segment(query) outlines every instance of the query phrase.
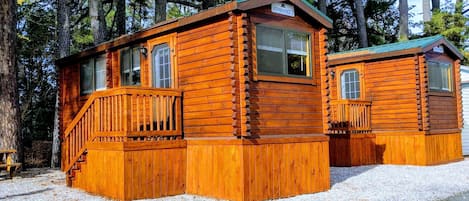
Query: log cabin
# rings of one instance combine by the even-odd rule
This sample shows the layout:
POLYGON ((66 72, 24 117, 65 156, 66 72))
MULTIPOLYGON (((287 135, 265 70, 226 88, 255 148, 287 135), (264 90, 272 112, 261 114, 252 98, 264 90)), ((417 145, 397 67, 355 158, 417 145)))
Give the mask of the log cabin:
POLYGON ((460 62, 463 58, 462 53, 442 36, 438 35, 430 37, 337 53, 328 55, 328 61, 326 85, 330 92, 327 96, 328 101, 324 102, 329 119, 328 130, 330 138, 330 163, 334 166, 349 166, 373 164, 394 164, 431 165, 445 163, 462 159, 461 142, 462 116, 460 77, 460 62))
POLYGON ((59 76, 60 122, 62 145, 62 170, 67 173, 67 185, 114 199, 125 200, 161 197, 185 193, 229 200, 266 200, 328 190, 330 186, 329 165, 329 138, 327 134, 327 112, 322 103, 327 98, 326 89, 322 84, 326 74, 326 30, 332 26, 332 21, 305 0, 280 1, 276 0, 255 1, 237 0, 202 12, 189 17, 166 21, 145 30, 118 38, 56 61, 60 69, 59 76))

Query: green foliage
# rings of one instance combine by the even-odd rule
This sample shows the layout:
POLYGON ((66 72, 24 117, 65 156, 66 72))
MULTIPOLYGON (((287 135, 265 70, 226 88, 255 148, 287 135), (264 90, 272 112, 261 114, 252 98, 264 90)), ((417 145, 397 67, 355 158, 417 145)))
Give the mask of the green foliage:
POLYGON ((18 69, 18 81, 22 127, 21 131, 23 135, 25 145, 30 144, 32 140, 50 140, 53 128, 53 124, 55 104, 55 97, 56 89, 54 60, 55 38, 55 11, 52 6, 54 2, 50 1, 25 1, 18 6, 18 19, 17 26, 18 32, 17 51, 18 69))
MULTIPOLYGON (((367 24, 368 42, 370 46, 396 42, 397 40, 398 21, 399 15, 398 10, 394 5, 397 0, 367 0, 365 6, 365 17, 367 24)), ((353 0, 338 0, 336 1, 331 1, 327 8, 328 15, 333 21, 333 28, 329 34, 329 47, 331 52, 336 52, 349 50, 358 48, 358 31, 356 19, 353 12, 354 8, 353 0)))
POLYGON ((469 54, 467 51, 468 46, 467 43, 469 40, 469 17, 463 15, 462 10, 462 4, 458 3, 458 4, 450 6, 440 11, 434 12, 431 21, 425 23, 424 28, 424 35, 429 36, 439 34, 443 35, 457 47, 465 56, 463 63, 468 64, 469 60, 469 54))

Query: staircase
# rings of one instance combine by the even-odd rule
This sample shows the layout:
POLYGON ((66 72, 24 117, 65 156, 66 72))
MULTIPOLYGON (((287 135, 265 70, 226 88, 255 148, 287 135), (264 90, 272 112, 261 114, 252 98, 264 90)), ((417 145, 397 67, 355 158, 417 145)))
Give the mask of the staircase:
POLYGON ((122 87, 93 93, 63 133, 62 150, 62 169, 67 175, 67 185, 71 186, 72 182, 81 171, 82 167, 86 165, 87 148, 91 143, 141 141, 153 141, 175 139, 182 138, 182 131, 181 122, 182 116, 181 111, 181 105, 182 93, 180 90, 168 89, 161 89, 137 87, 122 87))

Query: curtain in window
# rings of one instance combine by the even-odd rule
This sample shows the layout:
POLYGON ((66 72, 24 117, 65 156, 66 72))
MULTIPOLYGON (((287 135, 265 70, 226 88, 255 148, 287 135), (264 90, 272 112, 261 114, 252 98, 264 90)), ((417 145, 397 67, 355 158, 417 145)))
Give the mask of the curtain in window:
POLYGON ((168 45, 167 44, 163 44, 154 47, 152 55, 153 61, 153 86, 159 88, 171 88, 171 70, 170 53, 170 49, 168 45))
POLYGON ((303 75, 307 76, 307 66, 309 66, 308 51, 308 35, 299 33, 287 32, 287 47, 288 69, 288 74, 303 75))
POLYGON ((96 57, 95 66, 95 89, 97 90, 101 90, 106 88, 106 60, 105 56, 101 56, 97 58, 96 57))

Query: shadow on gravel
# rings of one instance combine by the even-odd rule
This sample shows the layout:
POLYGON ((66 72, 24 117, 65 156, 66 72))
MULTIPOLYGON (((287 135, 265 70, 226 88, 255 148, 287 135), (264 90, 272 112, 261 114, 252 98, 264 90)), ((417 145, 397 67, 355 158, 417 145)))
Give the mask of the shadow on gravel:
MULTIPOLYGON (((14 177, 27 178, 33 178, 39 175, 50 173, 51 173, 56 170, 58 170, 59 169, 41 168, 30 168, 25 170, 23 169, 17 173, 16 173, 14 177)), ((0 171, 0 181, 8 180, 9 179, 6 171, 0 171)))
POLYGON ((330 167, 331 185, 332 186, 333 186, 338 183, 340 183, 348 179, 349 178, 359 175, 376 167, 376 165, 367 165, 367 166, 347 167, 330 167))
POLYGON ((469 200, 469 191, 465 191, 467 192, 463 192, 447 198, 445 199, 439 200, 442 201, 465 201, 469 200))
POLYGON ((44 189, 38 190, 24 193, 9 195, 2 197, 0 197, 0 200, 6 200, 16 197, 31 195, 36 194, 42 193, 53 189, 49 188, 46 188, 44 189))

